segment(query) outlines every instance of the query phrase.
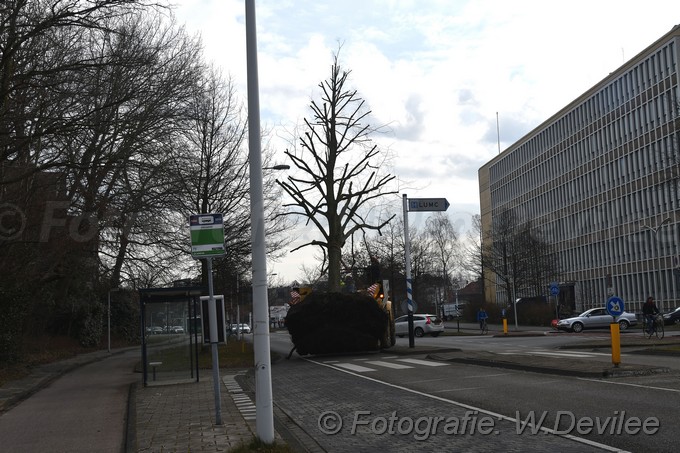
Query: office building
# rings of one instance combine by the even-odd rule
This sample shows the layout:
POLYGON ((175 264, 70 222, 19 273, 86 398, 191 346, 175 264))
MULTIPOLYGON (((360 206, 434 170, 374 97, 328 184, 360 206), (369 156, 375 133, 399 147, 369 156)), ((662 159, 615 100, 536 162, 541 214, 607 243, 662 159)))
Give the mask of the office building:
MULTIPOLYGON (((676 26, 639 54, 483 166, 479 171, 482 230, 490 231, 494 221, 503 210, 510 209, 529 219, 553 247, 558 264, 560 286, 571 295, 574 311, 604 305, 612 294, 624 299, 627 311, 639 311, 647 295, 652 294, 666 311, 679 305, 680 275, 680 217, 678 213, 680 190, 680 92, 678 78, 680 26, 676 26)), ((508 299, 497 276, 486 274, 486 301, 501 303, 508 299)), ((549 282, 545 282, 545 295, 549 294, 549 282)))

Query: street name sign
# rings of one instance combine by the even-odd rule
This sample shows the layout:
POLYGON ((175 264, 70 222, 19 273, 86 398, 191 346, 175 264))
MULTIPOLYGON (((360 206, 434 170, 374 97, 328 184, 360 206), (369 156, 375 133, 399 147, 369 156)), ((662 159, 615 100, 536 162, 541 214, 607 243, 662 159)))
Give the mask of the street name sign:
POLYGON ((199 259, 225 255, 223 218, 222 214, 200 214, 190 216, 191 253, 193 257, 199 259))
POLYGON ((446 211, 450 205, 446 198, 408 198, 408 212, 419 211, 446 211))

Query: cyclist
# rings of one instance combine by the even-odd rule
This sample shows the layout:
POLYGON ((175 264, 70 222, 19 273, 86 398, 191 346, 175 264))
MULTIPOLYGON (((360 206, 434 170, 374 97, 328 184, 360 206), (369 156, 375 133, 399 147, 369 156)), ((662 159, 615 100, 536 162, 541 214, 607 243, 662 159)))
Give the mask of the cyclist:
POLYGON ((480 307, 480 308, 477 314, 477 321, 479 322, 480 330, 483 330, 488 318, 488 314, 487 313, 483 307, 480 307))
POLYGON ((646 302, 643 306, 642 312, 646 322, 646 329, 648 333, 651 333, 653 329, 656 316, 659 312, 659 310, 654 301, 653 297, 649 296, 646 302))

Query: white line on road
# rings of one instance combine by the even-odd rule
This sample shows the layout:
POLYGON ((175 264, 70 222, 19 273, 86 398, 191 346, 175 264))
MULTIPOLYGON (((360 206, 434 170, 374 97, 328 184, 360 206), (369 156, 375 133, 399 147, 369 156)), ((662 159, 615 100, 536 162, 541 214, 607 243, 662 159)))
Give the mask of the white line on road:
POLYGON ((398 359, 399 361, 404 362, 420 365, 435 367, 438 366, 447 366, 448 364, 446 363, 436 362, 424 360, 416 359, 398 359))
POLYGON ((604 381, 596 379, 582 378, 576 378, 578 379, 593 382, 597 382, 604 383, 608 385, 621 385, 626 386, 637 387, 647 389, 657 390, 678 393, 680 393, 680 389, 676 389, 659 387, 644 385, 629 383, 618 382, 612 381, 604 381))
POLYGON ((405 369, 414 368, 411 366, 395 363, 380 361, 367 361, 366 363, 371 365, 380 366, 393 369, 405 369))
POLYGON ((595 356, 588 353, 571 353, 565 354, 567 353, 554 352, 532 351, 528 351, 527 354, 534 355, 538 355, 556 357, 560 357, 583 358, 591 358, 595 356))
MULTIPOLYGON (((415 394, 442 402, 452 404, 465 409, 479 412, 495 418, 517 424, 523 422, 515 418, 460 402, 431 394, 422 392, 395 384, 388 383, 368 376, 354 373, 345 369, 339 368, 336 366, 320 362, 307 358, 303 358, 303 360, 322 366, 346 373, 356 377, 374 382, 383 385, 415 394)), ((605 450, 615 452, 622 452, 623 450, 583 438, 568 434, 563 434, 552 429, 542 426, 537 426, 538 430, 547 434, 551 434, 580 443, 588 445, 605 450)))
POLYGON ((335 366, 358 372, 366 372, 377 371, 374 369, 365 367, 358 365, 347 363, 337 363, 333 365, 326 365, 329 366, 335 366))

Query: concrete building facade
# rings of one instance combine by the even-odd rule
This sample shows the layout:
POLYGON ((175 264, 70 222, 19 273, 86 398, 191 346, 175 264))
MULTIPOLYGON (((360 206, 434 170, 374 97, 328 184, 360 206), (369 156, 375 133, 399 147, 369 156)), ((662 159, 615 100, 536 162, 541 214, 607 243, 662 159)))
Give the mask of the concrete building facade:
MULTIPOLYGON (((678 213, 680 190, 680 91, 678 77, 680 25, 670 31, 600 82, 479 169, 481 221, 484 232, 491 231, 495 217, 506 208, 531 221, 556 252, 561 285, 573 293, 576 311, 604 305, 609 296, 616 295, 625 301, 627 311, 638 312, 647 295, 653 295, 666 312, 680 304, 680 217, 678 213)), ((498 276, 487 273, 485 279, 487 303, 508 300, 498 276)), ((492 237, 484 235, 483 242, 493 241, 492 237)), ((550 282, 545 282, 545 291, 548 296, 550 282)))

